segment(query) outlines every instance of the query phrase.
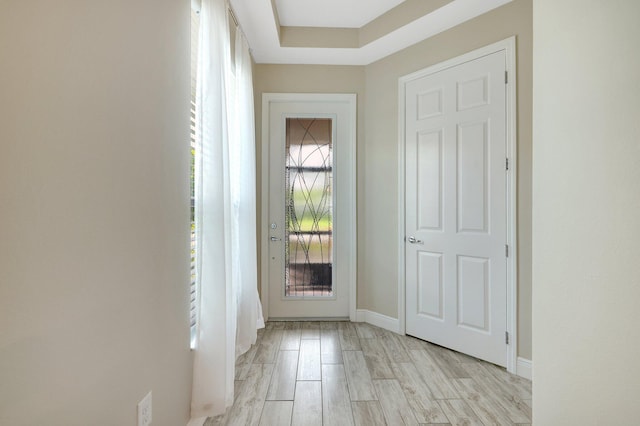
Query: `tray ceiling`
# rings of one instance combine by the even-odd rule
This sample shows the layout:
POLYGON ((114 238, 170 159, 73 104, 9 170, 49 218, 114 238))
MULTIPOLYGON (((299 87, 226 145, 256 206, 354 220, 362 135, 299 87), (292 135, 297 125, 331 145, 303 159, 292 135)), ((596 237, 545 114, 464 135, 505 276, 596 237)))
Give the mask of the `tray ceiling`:
POLYGON ((231 7, 248 40, 255 62, 260 63, 364 65, 380 59, 512 1, 508 0, 290 0, 230 0, 231 7))

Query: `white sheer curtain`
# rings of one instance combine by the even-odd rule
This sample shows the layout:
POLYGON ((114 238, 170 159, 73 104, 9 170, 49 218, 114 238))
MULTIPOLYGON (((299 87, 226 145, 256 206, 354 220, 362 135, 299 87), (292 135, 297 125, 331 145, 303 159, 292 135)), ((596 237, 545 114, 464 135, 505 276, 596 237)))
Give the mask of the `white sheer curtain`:
POLYGON ((226 0, 202 0, 200 22, 196 103, 196 204, 197 274, 199 293, 198 326, 195 354, 191 414, 192 418, 212 416, 222 413, 233 403, 235 367, 235 359, 255 342, 257 327, 262 324, 262 316, 257 293, 255 207, 255 148, 253 132, 253 98, 251 88, 251 65, 246 43, 242 39, 236 71, 237 77, 232 79, 228 14, 226 0))
POLYGON ((235 47, 235 80, 233 101, 234 113, 230 115, 232 142, 230 146, 231 195, 233 208, 233 236, 232 253, 234 280, 237 285, 237 324, 236 357, 247 351, 256 340, 256 328, 264 327, 262 311, 257 289, 256 192, 254 105, 251 58, 248 44, 241 30, 239 28, 236 32, 235 47))

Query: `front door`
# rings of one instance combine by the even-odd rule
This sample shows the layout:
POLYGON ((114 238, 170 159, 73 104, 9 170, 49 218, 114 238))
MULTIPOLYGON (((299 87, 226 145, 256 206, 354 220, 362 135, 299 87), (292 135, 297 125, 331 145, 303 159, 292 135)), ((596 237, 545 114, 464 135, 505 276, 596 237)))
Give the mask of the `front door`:
POLYGON ((443 346, 504 366, 507 358, 506 333, 506 231, 507 227, 505 154, 506 148, 505 51, 500 51, 412 80, 406 84, 405 126, 406 172, 406 244, 406 333, 443 346))
POLYGON ((318 102, 310 95, 309 99, 268 103, 268 170, 264 171, 268 179, 268 221, 265 225, 268 229, 268 314, 270 318, 349 318, 350 279, 352 274, 351 261, 351 237, 354 226, 352 218, 355 198, 351 192, 350 169, 353 130, 351 104, 342 100, 334 102, 329 99, 318 102))

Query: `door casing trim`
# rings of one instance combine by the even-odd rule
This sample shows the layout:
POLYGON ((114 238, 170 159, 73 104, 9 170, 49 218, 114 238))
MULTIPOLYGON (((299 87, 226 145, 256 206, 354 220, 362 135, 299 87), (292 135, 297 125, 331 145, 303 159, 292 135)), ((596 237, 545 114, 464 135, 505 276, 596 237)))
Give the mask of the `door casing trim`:
POLYGON ((357 277, 357 237, 356 233, 357 223, 356 200, 356 158, 357 94, 320 94, 298 93, 262 93, 262 104, 261 177, 262 181, 261 190, 261 226, 260 234, 261 259, 260 276, 261 299, 264 321, 269 320, 269 272, 268 263, 269 247, 268 243, 269 235, 268 223, 269 223, 269 123, 270 104, 275 103, 298 102, 321 103, 334 102, 348 104, 350 115, 349 120, 351 128, 348 140, 341 142, 348 145, 349 158, 340 160, 343 164, 346 160, 347 165, 341 169, 343 177, 340 186, 348 188, 349 193, 353 194, 347 207, 349 214, 348 220, 352 225, 344 236, 347 240, 348 255, 340 261, 347 264, 349 280, 348 288, 349 298, 349 317, 350 321, 356 321, 357 277))
POLYGON ((509 255, 507 259, 507 270, 506 331, 509 335, 510 342, 507 346, 507 371, 515 375, 517 368, 517 348, 518 344, 517 325, 517 221, 517 108, 516 90, 517 86, 516 63, 516 36, 508 38, 399 78, 398 89, 398 224, 398 317, 400 334, 406 334, 406 304, 405 293, 406 289, 405 236, 405 105, 406 98, 405 85, 411 81, 503 50, 506 55, 506 69, 508 78, 506 85, 506 155, 509 160, 509 169, 506 176, 507 240, 509 247, 509 255))

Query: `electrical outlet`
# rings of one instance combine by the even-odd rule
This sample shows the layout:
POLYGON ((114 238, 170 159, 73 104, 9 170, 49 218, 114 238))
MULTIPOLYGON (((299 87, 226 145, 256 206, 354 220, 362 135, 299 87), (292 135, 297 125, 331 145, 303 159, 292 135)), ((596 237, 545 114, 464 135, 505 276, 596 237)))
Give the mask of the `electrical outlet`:
POLYGON ((152 421, 152 392, 150 391, 137 405, 138 418, 138 422, 137 426, 149 426, 152 421))

